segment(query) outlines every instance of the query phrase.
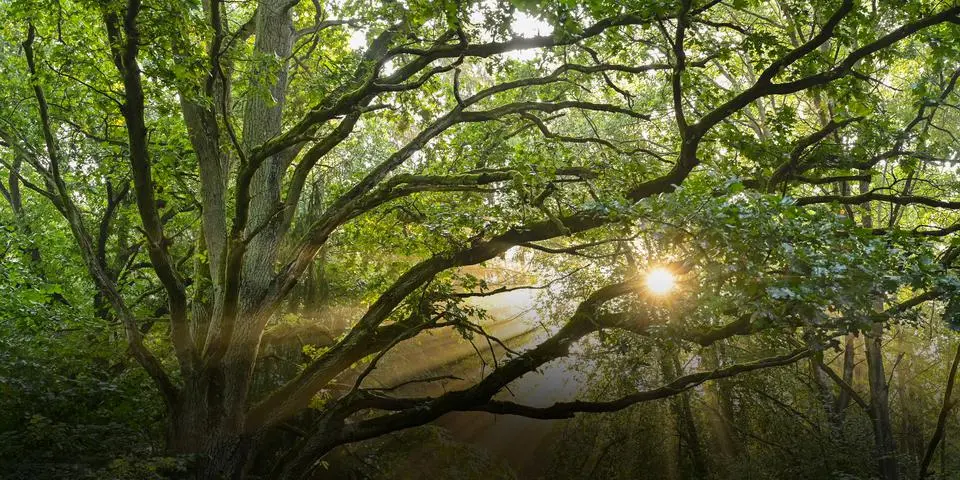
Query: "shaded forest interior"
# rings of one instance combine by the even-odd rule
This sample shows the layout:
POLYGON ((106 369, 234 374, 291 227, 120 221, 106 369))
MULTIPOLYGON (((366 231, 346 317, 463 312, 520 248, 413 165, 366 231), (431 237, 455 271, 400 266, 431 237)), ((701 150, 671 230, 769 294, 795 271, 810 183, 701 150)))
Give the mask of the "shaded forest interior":
POLYGON ((745 479, 942 480, 960 478, 960 393, 954 390, 960 359, 960 4, 955 0, 436 0, 0 0, 0 478, 21 479, 745 479))

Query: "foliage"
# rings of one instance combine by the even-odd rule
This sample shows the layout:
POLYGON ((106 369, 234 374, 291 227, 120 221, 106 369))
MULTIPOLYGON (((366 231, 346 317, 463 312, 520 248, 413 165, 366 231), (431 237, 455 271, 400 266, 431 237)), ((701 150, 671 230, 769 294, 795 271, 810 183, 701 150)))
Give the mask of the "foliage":
MULTIPOLYGON (((592 476, 632 478, 647 469, 665 476, 766 477, 870 476, 873 462, 884 480, 921 469, 922 431, 938 409, 934 400, 907 398, 947 375, 940 367, 925 376, 921 362, 936 362, 951 342, 939 323, 957 324, 957 154, 960 6, 925 0, 889 3, 846 0, 619 1, 521 0, 368 2, 364 1, 22 0, 0 2, 0 195, 0 451, 16 476, 145 478, 166 476, 308 478, 343 446, 419 426, 458 409, 562 419, 584 412, 612 413, 569 434, 567 449, 591 444, 587 458, 556 458, 556 469, 592 476), (403 396, 371 379, 393 349, 415 348, 436 332, 502 355, 472 384, 424 382, 431 396, 403 396), (525 375, 568 355, 592 378, 585 401, 536 408, 500 396, 525 375), (491 305, 515 288, 535 291, 539 315, 520 320, 546 332, 516 351, 487 332, 505 322, 491 305), (615 467, 604 459, 618 443, 653 452, 671 432, 685 437, 669 455, 615 467), (677 290, 659 298, 643 288, 643 273, 658 266, 678 277, 677 290), (905 379, 883 338, 929 335, 925 342, 897 338, 917 379, 905 379), (702 445, 727 445, 735 437, 745 461, 725 450, 701 459, 702 445), (891 411, 902 417, 908 445, 895 446, 891 411), (773 422, 789 439, 772 439, 757 432, 773 422), (851 358, 862 349, 869 365, 857 377, 851 358), (887 378, 901 382, 892 401, 887 378), (699 448, 697 426, 709 425, 699 448), (616 426, 638 425, 639 436, 616 426), (793 416, 771 414, 770 403, 793 416)), ((471 452, 452 449, 464 476, 486 466, 471 452)), ((394 465, 404 457, 373 440, 371 455, 394 465)), ((450 447, 443 434, 419 433, 450 447)))

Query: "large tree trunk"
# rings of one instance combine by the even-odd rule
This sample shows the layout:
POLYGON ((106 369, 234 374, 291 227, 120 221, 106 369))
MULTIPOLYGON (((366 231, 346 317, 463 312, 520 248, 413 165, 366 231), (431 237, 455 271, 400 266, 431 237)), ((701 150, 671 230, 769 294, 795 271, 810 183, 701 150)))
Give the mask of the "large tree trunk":
POLYGON ((209 285, 195 285, 197 290, 207 286, 209 297, 205 299, 198 295, 197 299, 209 304, 208 311, 201 315, 196 315, 192 327, 192 337, 200 350, 206 342, 210 319, 219 317, 222 313, 223 303, 223 276, 225 261, 227 231, 226 227, 227 209, 226 196, 229 171, 229 156, 220 140, 220 131, 214 110, 197 102, 191 101, 188 94, 181 92, 181 109, 190 139, 198 159, 201 190, 201 243, 207 254, 205 262, 207 272, 197 277, 209 280, 209 285))
MULTIPOLYGON (((266 58, 277 59, 279 66, 264 66, 256 71, 252 79, 254 92, 249 95, 244 113, 243 146, 248 151, 280 133, 282 116, 288 81, 287 60, 291 53, 294 31, 289 0, 264 0, 259 3, 257 12, 255 50, 266 58)), ((247 224, 248 236, 252 236, 247 247, 244 262, 241 300, 243 304, 241 311, 247 311, 260 300, 273 276, 276 255, 282 233, 280 229, 283 217, 282 204, 280 198, 282 178, 289 154, 281 153, 267 158, 252 177, 250 215, 247 224)))
MULTIPOLYGON (((251 185, 250 212, 245 235, 247 242, 241 274, 238 316, 234 319, 228 348, 222 362, 225 370, 226 406, 228 410, 244 409, 247 404, 247 398, 265 318, 254 313, 274 276, 275 264, 282 234, 280 229, 282 217, 280 196, 281 182, 287 159, 285 153, 266 158, 253 176, 251 185)), ((277 58, 281 63, 274 78, 262 70, 255 81, 260 82, 273 81, 260 87, 266 89, 266 93, 250 95, 244 112, 243 145, 248 151, 280 132, 283 106, 287 87, 287 59, 290 55, 294 32, 289 0, 266 0, 259 3, 257 12, 255 49, 267 58, 277 58)))
POLYGON ((198 479, 242 478, 248 454, 248 443, 237 428, 242 424, 237 419, 242 412, 232 412, 224 409, 224 402, 212 401, 204 395, 212 390, 201 382, 192 382, 184 386, 181 397, 169 420, 167 435, 167 447, 172 453, 200 455, 194 475, 198 479))
MULTIPOLYGON (((210 325, 206 334, 198 330, 195 339, 206 351, 223 349, 223 356, 217 355, 193 375, 185 377, 181 396, 175 408, 168 435, 169 447, 176 452, 199 454, 204 457, 198 474, 199 478, 238 478, 243 476, 256 432, 247 431, 245 415, 248 408, 251 384, 265 317, 255 312, 273 277, 281 236, 281 180, 289 158, 283 153, 268 157, 256 169, 250 182, 249 213, 242 236, 244 245, 227 243, 225 194, 229 168, 222 131, 217 125, 217 113, 227 114, 226 101, 212 108, 189 102, 183 102, 184 116, 200 160, 204 240, 210 256, 209 270, 213 291, 210 325), (230 280, 226 275, 232 275, 240 287, 238 304, 231 313, 225 312, 225 291, 230 280), (230 272, 227 268, 229 250, 243 247, 242 269, 230 272)), ((256 9, 254 49, 265 59, 277 59, 280 65, 262 65, 254 67, 243 114, 241 148, 248 162, 251 151, 280 132, 283 108, 287 89, 287 60, 290 55, 294 34, 290 1, 283 0, 262 0, 256 9)), ((229 86, 219 79, 205 92, 218 100, 229 94, 229 86)), ((213 23, 218 12, 207 6, 213 23)))

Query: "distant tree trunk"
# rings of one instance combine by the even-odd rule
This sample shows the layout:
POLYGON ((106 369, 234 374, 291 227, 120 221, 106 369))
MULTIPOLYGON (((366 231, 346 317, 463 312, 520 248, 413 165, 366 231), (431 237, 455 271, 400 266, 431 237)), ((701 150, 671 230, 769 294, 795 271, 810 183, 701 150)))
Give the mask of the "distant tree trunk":
MULTIPOLYGON (((318 253, 314 261, 306 271, 302 282, 295 295, 291 294, 291 302, 295 302, 290 311, 300 311, 303 318, 310 319, 319 319, 321 313, 329 298, 329 285, 325 274, 326 268, 328 248, 323 246, 318 253)), ((297 218, 297 222, 292 225, 290 232, 295 235, 302 235, 307 233, 305 227, 317 220, 317 212, 323 211, 324 205, 324 177, 321 177, 311 185, 310 193, 306 198, 307 202, 306 206, 297 218)), ((335 324, 325 326, 332 331, 338 331, 335 324)))
MULTIPOLYGON (((833 367, 823 364, 823 356, 821 352, 811 360, 811 374, 817 386, 823 407, 829 421, 831 440, 835 443, 840 444, 845 440, 843 428, 845 416, 845 411, 849 406, 851 399, 850 391, 835 382, 825 370, 833 367), (832 385, 836 383, 839 390, 835 397, 832 385)), ((846 336, 842 368, 840 380, 848 386, 852 386, 855 367, 855 341, 856 337, 853 333, 846 336)))
MULTIPOLYGON (((18 223, 17 227, 27 236, 32 235, 32 229, 27 219, 23 206, 22 194, 20 188, 20 172, 22 164, 22 158, 16 154, 11 166, 8 178, 8 188, 2 191, 3 195, 7 200, 11 207, 14 213, 18 223)), ((35 244, 31 242, 26 250, 33 265, 41 278, 43 278, 42 263, 41 253, 35 244)))
MULTIPOLYGON (((689 454, 693 471, 692 478, 708 478, 708 469, 697 427, 690 403, 689 392, 685 392, 672 398, 670 402, 680 438, 686 446, 689 454)), ((666 347, 662 347, 660 362, 664 381, 669 382, 678 376, 682 368, 676 351, 666 347)), ((677 458, 683 458, 681 453, 677 458)))
POLYGON ((885 480, 899 480, 899 472, 896 447, 891 422, 889 402, 889 387, 886 380, 882 351, 883 323, 875 323, 866 339, 866 353, 868 368, 868 376, 870 388, 871 407, 873 411, 874 435, 878 458, 880 479, 885 480))
POLYGON ((899 406, 899 430, 901 438, 900 447, 907 459, 910 466, 919 465, 925 451, 925 436, 923 430, 923 421, 922 414, 918 408, 922 403, 920 396, 911 381, 915 374, 909 370, 909 364, 903 364, 903 369, 896 377, 896 390, 899 406))
MULTIPOLYGON (((326 252, 327 248, 323 248, 319 253, 313 265, 307 270, 303 290, 303 297, 301 302, 302 314, 305 318, 312 319, 318 319, 329 299, 329 285, 325 274, 327 257, 326 252)), ((326 326, 332 331, 336 331, 337 325, 330 324, 326 326)))
MULTIPOLYGON (((856 335, 852 333, 846 335, 843 362, 841 376, 844 382, 848 385, 852 385, 854 376, 856 348, 856 335)), ((833 411, 835 417, 832 420, 836 428, 842 428, 845 417, 845 412, 851 401, 850 393, 846 389, 840 388, 833 411)))
MULTIPOLYGON (((677 422, 670 422, 669 426, 664 425, 664 438, 669 438, 665 443, 665 447, 663 458, 664 471, 663 478, 666 480, 681 480, 679 467, 682 459, 681 438, 677 422)), ((670 412, 666 415, 671 415, 673 411, 673 406, 671 401, 670 408, 670 412)))
POLYGON ((830 436, 832 441, 839 442, 842 437, 842 431, 836 421, 838 414, 836 410, 836 401, 831 384, 831 380, 823 368, 831 368, 823 363, 823 356, 822 352, 818 352, 814 357, 810 359, 810 374, 814 381, 819 399, 826 415, 830 426, 830 436))
MULTIPOLYGON (((709 424, 713 438, 725 464, 729 465, 735 462, 740 451, 739 442, 731 427, 734 418, 733 413, 733 404, 730 395, 729 382, 721 380, 707 382, 704 387, 706 403, 708 407, 709 424)), ((721 367, 720 357, 721 353, 718 344, 706 349, 703 356, 705 367, 709 369, 717 369, 721 367)))
MULTIPOLYGON (((889 386, 887 382, 883 360, 882 345, 884 326, 883 322, 877 322, 872 325, 870 332, 865 339, 865 349, 868 368, 868 379, 870 390, 870 407, 872 411, 873 430, 878 460, 879 475, 882 480, 899 480, 899 471, 896 446, 891 421, 889 403, 889 386)), ((865 228, 873 228, 874 223, 869 203, 862 206, 862 223, 865 228)), ((859 187, 861 193, 866 194, 870 189, 870 181, 861 181, 859 187)), ((877 299, 874 306, 877 311, 882 310, 882 300, 877 299)))
POLYGON ((960 365, 960 345, 958 345, 951 368, 949 372, 941 408, 939 413, 936 427, 920 464, 918 476, 921 480, 929 476, 929 468, 938 445, 944 439, 946 432, 946 423, 950 412, 956 403, 951 399, 957 372, 960 365))

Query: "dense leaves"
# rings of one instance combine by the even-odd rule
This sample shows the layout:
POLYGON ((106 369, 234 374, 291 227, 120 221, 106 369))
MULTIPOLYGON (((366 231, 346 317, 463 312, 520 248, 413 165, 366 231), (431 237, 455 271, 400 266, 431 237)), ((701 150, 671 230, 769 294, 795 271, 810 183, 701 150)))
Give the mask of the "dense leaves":
MULTIPOLYGON (((392 439, 455 410, 505 413, 544 419, 606 411, 614 419, 586 420, 559 446, 554 471, 601 478, 802 478, 925 475, 931 471, 924 429, 934 421, 944 430, 952 403, 908 398, 942 383, 947 347, 958 310, 957 176, 960 7, 951 2, 760 1, 361 1, 25 0, 0 3, 0 300, 0 455, 15 477, 306 478, 353 464, 345 445, 391 435, 365 444, 373 465, 402 462, 392 439), (559 362, 588 375, 581 400, 533 407, 503 394, 531 373, 559 362), (404 363, 395 356, 433 341, 443 345, 427 352, 414 388, 391 388, 376 376, 404 363), (656 453, 663 446, 647 437, 675 435, 682 440, 659 457, 617 466, 628 446, 656 453), (643 287, 645 273, 656 267, 676 277, 676 288, 661 297, 643 287), (481 356, 483 374, 467 381, 454 371, 461 356, 481 356), (527 292, 524 315, 502 318, 517 291, 527 292), (595 446, 577 465, 562 454, 583 441, 595 446), (489 332, 522 322, 512 343, 489 332), (641 437, 605 425, 635 421, 641 437), (787 440, 761 435, 775 421, 787 440), (772 403, 794 415, 779 419, 766 408, 772 403), (823 463, 822 444, 841 452, 823 463), (893 362, 886 338, 903 347, 893 362), (902 398, 890 402, 893 379, 902 398)), ((463 475, 480 472, 483 455, 451 446, 446 434, 415 432, 469 460, 463 475)))

